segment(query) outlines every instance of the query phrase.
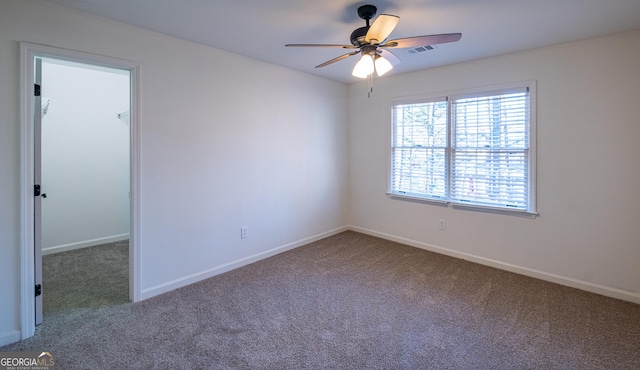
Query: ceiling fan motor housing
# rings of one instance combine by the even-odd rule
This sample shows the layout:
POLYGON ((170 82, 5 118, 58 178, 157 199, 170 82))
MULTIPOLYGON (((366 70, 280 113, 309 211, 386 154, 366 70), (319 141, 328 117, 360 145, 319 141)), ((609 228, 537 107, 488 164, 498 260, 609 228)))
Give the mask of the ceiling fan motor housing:
POLYGON ((350 37, 351 42, 353 46, 359 47, 363 44, 367 42, 365 42, 365 37, 369 28, 369 26, 364 26, 366 27, 361 27, 353 31, 350 37))

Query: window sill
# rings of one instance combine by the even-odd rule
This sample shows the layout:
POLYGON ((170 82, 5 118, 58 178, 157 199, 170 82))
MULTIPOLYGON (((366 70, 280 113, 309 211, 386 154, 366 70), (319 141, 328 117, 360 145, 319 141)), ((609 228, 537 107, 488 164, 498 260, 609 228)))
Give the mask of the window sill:
POLYGON ((430 204, 442 206, 448 206, 449 202, 445 200, 441 200, 433 198, 427 198, 395 193, 391 193, 387 192, 386 195, 393 199, 409 201, 421 203, 425 203, 430 204))
POLYGON ((389 198, 399 200, 430 204, 444 207, 448 207, 450 206, 455 209, 467 210, 472 211, 490 213, 508 215, 535 219, 539 214, 538 213, 524 210, 509 209, 480 205, 470 205, 436 199, 393 193, 386 192, 386 194, 389 198))
POLYGON ((508 215, 529 218, 535 219, 538 215, 538 212, 532 212, 524 210, 509 209, 494 207, 478 205, 469 205, 457 203, 450 203, 452 207, 457 209, 473 211, 489 213, 508 215))

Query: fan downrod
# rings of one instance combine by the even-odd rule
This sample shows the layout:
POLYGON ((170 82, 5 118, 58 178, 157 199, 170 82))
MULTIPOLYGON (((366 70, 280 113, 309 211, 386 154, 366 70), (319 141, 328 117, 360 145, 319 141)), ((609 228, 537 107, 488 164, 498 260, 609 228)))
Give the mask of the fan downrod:
POLYGON ((364 5, 359 7, 357 11, 360 18, 366 21, 366 27, 361 27, 353 31, 350 37, 350 40, 353 46, 359 47, 365 43, 364 39, 367 32, 370 26, 369 22, 371 18, 373 18, 377 12, 377 7, 373 5, 364 5))

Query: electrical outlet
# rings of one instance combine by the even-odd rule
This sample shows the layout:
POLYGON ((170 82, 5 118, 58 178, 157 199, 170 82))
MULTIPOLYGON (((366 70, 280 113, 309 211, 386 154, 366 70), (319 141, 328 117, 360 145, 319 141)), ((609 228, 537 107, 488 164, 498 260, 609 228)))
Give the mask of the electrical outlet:
POLYGON ((241 239, 245 239, 248 238, 248 227, 241 227, 241 233, 240 235, 241 239))
POLYGON ((439 222, 439 226, 437 227, 441 230, 446 230, 446 220, 444 219, 440 219, 439 222))

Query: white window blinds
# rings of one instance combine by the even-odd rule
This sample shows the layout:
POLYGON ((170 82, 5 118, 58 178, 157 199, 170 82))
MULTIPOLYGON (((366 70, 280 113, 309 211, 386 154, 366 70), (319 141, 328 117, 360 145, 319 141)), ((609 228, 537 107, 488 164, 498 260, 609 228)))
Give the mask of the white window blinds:
POLYGON ((528 127, 529 115, 528 92, 526 88, 520 90, 481 96, 452 99, 452 152, 451 199, 456 201, 491 206, 527 209, 529 132, 528 127))
POLYGON ((446 97, 417 103, 394 104, 392 110, 393 127, 390 184, 390 194, 395 195, 445 201, 458 204, 533 212, 531 178, 532 174, 530 142, 531 124, 529 86, 446 97))
POLYGON ((425 197, 437 199, 444 199, 448 198, 447 175, 447 160, 446 156, 448 140, 447 107, 446 99, 416 104, 397 105, 393 107, 393 130, 394 130, 392 147, 391 184, 392 192, 409 196, 425 197))

